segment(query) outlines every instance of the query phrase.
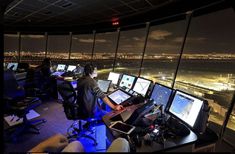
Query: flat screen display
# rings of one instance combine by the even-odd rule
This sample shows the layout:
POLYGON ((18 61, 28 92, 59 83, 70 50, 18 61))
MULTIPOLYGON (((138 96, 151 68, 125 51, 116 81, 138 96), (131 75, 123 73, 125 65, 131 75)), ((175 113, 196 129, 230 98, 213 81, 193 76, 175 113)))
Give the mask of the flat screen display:
POLYGON ((64 71, 66 66, 65 64, 58 64, 56 70, 57 71, 64 71))
POLYGON ((169 109, 169 113, 173 114, 175 116, 182 121, 186 123, 192 127, 193 127, 200 111, 203 104, 203 100, 200 99, 193 96, 180 91, 176 90, 176 92, 174 96, 173 100, 170 105, 169 109))
POLYGON ((111 80, 113 85, 114 83, 115 85, 118 84, 119 79, 120 75, 119 73, 110 72, 108 78, 108 80, 111 80))
POLYGON ((123 123, 119 121, 118 121, 116 122, 115 122, 109 126, 110 128, 117 131, 122 133, 129 134, 134 130, 135 126, 129 125, 125 123, 123 123))
POLYGON ((143 78, 140 78, 138 77, 136 82, 135 83, 133 90, 133 91, 138 92, 136 93, 143 95, 141 96, 145 96, 148 90, 151 83, 151 81, 143 78))
POLYGON ((67 69, 67 71, 71 71, 71 72, 75 70, 76 68, 76 66, 74 65, 69 65, 67 69))
POLYGON ((10 70, 16 71, 18 66, 18 63, 8 63, 7 68, 8 69, 12 69, 10 70))
POLYGON ((111 80, 98 80, 97 83, 99 88, 105 93, 107 93, 111 83, 111 80))
POLYGON ((130 95, 123 91, 119 89, 110 94, 108 96, 114 103, 119 104, 123 103, 124 102, 131 97, 130 95))
POLYGON ((135 76, 131 76, 129 75, 123 74, 122 78, 119 84, 119 87, 130 89, 131 89, 133 85, 136 78, 135 76))
POLYGON ((172 89, 170 88, 157 83, 155 83, 154 87, 151 94, 150 99, 154 100, 154 104, 159 105, 163 105, 163 106, 165 110, 165 106, 166 107, 172 92, 172 89))

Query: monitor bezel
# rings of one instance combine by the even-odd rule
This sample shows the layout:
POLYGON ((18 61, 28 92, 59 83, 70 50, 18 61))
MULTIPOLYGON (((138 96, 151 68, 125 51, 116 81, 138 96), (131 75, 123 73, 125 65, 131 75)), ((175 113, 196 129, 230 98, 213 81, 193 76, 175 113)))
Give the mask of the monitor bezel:
POLYGON ((195 122, 193 126, 189 125, 189 124, 178 117, 169 111, 170 110, 170 106, 171 106, 175 96, 177 93, 177 91, 185 94, 200 100, 203 102, 199 111, 199 114, 198 115, 200 114, 200 110, 201 111, 205 100, 202 98, 188 93, 178 89, 177 88, 174 92, 173 96, 172 96, 170 101, 168 101, 168 106, 165 110, 165 112, 174 118, 178 120, 182 123, 186 125, 191 129, 194 130, 194 127, 197 121, 199 116, 198 116, 197 117, 195 120, 195 122))
MULTIPOLYGON (((152 80, 144 78, 145 77, 137 77, 135 80, 134 84, 132 88, 133 92, 134 90, 134 88, 138 79, 139 78, 145 80, 150 81, 150 83, 146 92, 144 96, 142 94, 139 95, 142 95, 144 97, 146 97, 150 89, 151 85, 153 82, 152 80)), ((139 94, 139 93, 135 91, 135 92, 139 94)))
POLYGON ((118 84, 118 87, 122 88, 124 87, 120 87, 120 84, 124 75, 131 76, 129 77, 134 77, 134 80, 132 85, 131 88, 125 87, 132 90, 133 90, 133 86, 134 86, 137 79, 137 76, 127 74, 123 73, 118 84))
POLYGON ((121 89, 118 89, 108 94, 107 96, 110 100, 111 102, 117 105, 121 105, 125 102, 132 98, 132 95, 125 91, 121 89), (117 104, 111 97, 110 99, 110 95, 116 92, 116 91, 120 91, 119 90, 130 96, 129 98, 119 104, 117 104))
MULTIPOLYGON (((98 86, 98 81, 100 80, 109 82, 109 84, 106 92, 102 91, 105 93, 107 93, 109 90, 110 86, 112 82, 112 80, 100 79, 99 79, 97 80, 97 84, 98 86)), ((100 90, 101 90, 101 89, 100 88, 100 90)))
POLYGON ((112 83, 112 80, 110 80, 111 82, 111 84, 116 85, 118 85, 120 81, 120 79, 122 75, 123 74, 119 73, 111 71, 111 73, 110 71, 107 79, 108 80, 110 73, 120 74, 119 75, 117 83, 112 83))
POLYGON ((175 91, 176 90, 172 88, 164 85, 157 82, 155 82, 151 91, 149 98, 151 99, 152 94, 154 90, 155 85, 157 84, 166 88, 171 89, 171 93, 167 103, 164 110, 166 110, 166 109, 169 105, 169 103, 174 95, 175 91))

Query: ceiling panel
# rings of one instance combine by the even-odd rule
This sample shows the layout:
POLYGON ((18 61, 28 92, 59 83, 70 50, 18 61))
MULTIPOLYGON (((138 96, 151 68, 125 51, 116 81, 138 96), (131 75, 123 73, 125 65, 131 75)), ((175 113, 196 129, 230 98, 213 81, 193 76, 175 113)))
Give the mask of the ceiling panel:
POLYGON ((138 10, 141 10, 146 9, 151 7, 151 5, 145 1, 135 1, 128 4, 129 5, 138 10))
POLYGON ((166 15, 176 14, 180 12, 189 10, 193 8, 202 6, 207 5, 216 1, 222 1, 220 0, 154 0, 13 0, 8 6, 4 14, 4 21, 5 29, 11 28, 16 29, 20 27, 21 29, 25 27, 25 30, 36 27, 41 28, 51 27, 56 26, 61 27, 61 25, 72 26, 87 25, 96 24, 100 26, 103 24, 109 23, 114 18, 119 18, 123 24, 136 24, 132 22, 144 22, 158 18, 163 17, 166 15), (164 10, 168 10, 167 12, 164 10))

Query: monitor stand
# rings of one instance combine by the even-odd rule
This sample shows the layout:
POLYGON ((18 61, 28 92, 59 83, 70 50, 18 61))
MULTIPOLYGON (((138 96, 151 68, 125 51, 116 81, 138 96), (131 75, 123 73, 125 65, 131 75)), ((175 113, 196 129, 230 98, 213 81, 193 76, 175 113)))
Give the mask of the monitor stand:
POLYGON ((170 131, 177 136, 181 136, 182 137, 187 136, 190 132, 189 127, 182 123, 178 120, 172 117, 171 117, 167 120, 166 124, 169 129, 169 131, 170 131))

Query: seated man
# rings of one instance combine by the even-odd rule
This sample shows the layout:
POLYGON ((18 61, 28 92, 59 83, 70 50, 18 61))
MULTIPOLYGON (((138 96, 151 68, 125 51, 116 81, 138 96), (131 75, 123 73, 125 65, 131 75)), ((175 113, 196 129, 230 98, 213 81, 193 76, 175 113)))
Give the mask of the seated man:
POLYGON ((57 92, 56 87, 57 89, 56 79, 53 77, 51 77, 51 62, 50 58, 45 58, 42 63, 42 64, 35 68, 34 75, 34 79, 35 87, 39 89, 42 93, 43 92, 49 93, 49 96, 53 96, 55 99, 57 96, 57 92))
POLYGON ((97 102, 100 97, 103 101, 105 103, 114 110, 119 110, 123 109, 123 106, 121 105, 114 105, 109 99, 100 89, 97 84, 97 82, 93 79, 97 77, 97 69, 91 64, 86 64, 84 68, 84 76, 78 80, 77 85, 77 102, 81 105, 80 109, 81 109, 80 113, 89 117, 93 117, 94 115, 97 117, 102 117, 105 113, 101 108, 98 102, 97 102))
MULTIPOLYGON (((61 134, 57 134, 40 143, 29 151, 29 152, 33 153, 46 152, 84 152, 84 148, 80 141, 75 141, 68 143, 68 139, 64 136, 61 134)), ((130 152, 130 149, 129 144, 127 140, 123 138, 118 138, 116 139, 115 139, 107 150, 107 152, 130 152)))

